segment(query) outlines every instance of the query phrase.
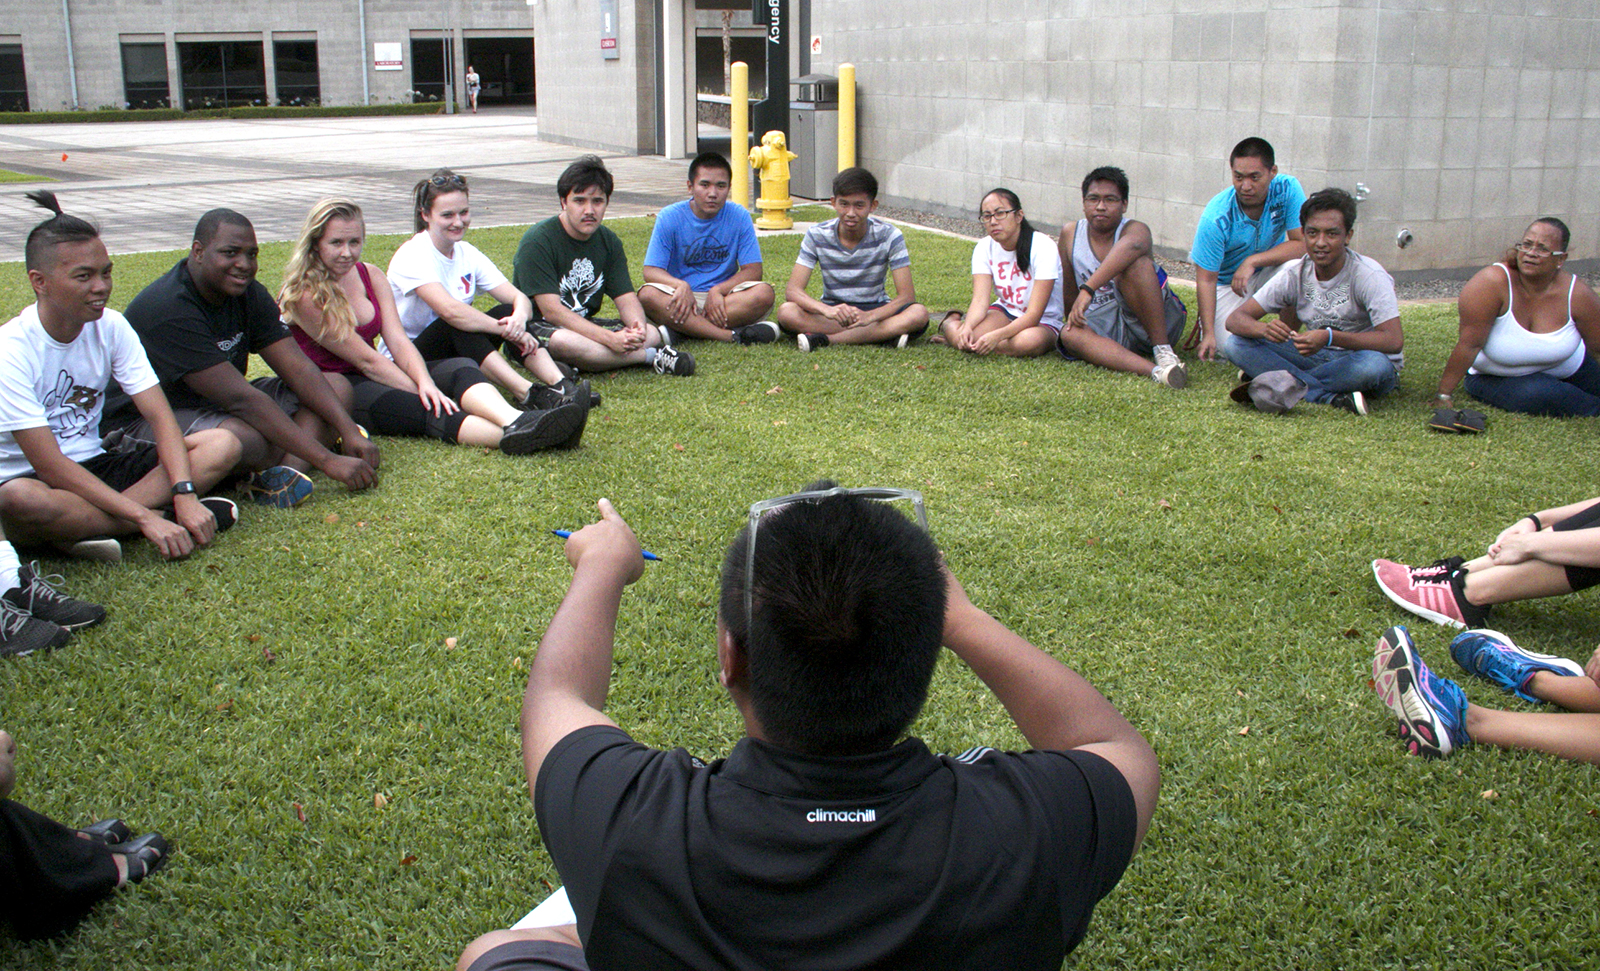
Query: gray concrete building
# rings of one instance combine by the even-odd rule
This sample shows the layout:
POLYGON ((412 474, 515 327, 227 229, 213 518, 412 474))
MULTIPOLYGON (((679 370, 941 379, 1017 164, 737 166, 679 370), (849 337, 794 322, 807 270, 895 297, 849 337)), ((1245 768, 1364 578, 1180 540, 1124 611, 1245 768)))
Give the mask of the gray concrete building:
MULTIPOLYGON (((1573 227, 1573 256, 1591 259, 1600 249, 1600 157, 1581 147, 1600 145, 1600 5, 1587 0, 1241 0, 1094 0, 870 3, 850 0, 786 0, 792 7, 792 75, 853 63, 858 70, 858 160, 879 174, 886 203, 972 216, 981 193, 1000 183, 1016 190, 1036 223, 1053 225, 1078 216, 1077 185, 1089 168, 1114 163, 1130 172, 1133 214, 1151 224, 1165 253, 1186 253, 1204 203, 1227 184, 1226 153, 1238 139, 1256 133, 1275 144, 1281 167, 1311 190, 1337 184, 1364 198, 1356 245, 1397 272, 1477 268, 1498 256, 1536 215, 1557 214, 1573 227)), ((541 136, 583 145, 684 156, 695 150, 696 41, 708 31, 700 9, 727 5, 710 0, 615 0, 621 26, 613 61, 601 55, 596 7, 580 0, 535 0, 541 136)), ((741 25, 758 27, 744 3, 741 25)))
POLYGON ((483 81, 483 102, 534 102, 534 34, 526 0, 451 0, 423 5, 389 0, 258 3, 228 0, 196 5, 178 0, 24 0, 0 21, 0 108, 33 110, 166 105, 194 108, 211 105, 319 103, 327 104, 396 103, 444 96, 448 79, 459 101, 467 64, 474 65, 483 81))

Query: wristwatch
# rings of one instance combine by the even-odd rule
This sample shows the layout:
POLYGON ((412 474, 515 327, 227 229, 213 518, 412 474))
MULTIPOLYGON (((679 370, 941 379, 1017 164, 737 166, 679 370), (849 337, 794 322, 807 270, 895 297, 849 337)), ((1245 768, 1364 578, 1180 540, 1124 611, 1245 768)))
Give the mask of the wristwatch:
POLYGON ((197 491, 193 481, 185 480, 173 484, 171 492, 173 496, 186 495, 194 495, 197 491))

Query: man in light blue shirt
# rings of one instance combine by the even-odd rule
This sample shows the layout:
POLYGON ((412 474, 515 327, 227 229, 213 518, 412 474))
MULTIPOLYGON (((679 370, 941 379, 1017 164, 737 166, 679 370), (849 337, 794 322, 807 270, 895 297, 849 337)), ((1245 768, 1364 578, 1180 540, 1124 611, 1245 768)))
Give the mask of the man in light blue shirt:
POLYGON ((1189 261, 1195 263, 1199 323, 1188 345, 1198 341, 1200 358, 1208 360, 1227 353, 1225 324, 1229 315, 1267 281, 1281 264, 1306 255, 1299 215, 1307 196, 1296 178, 1278 173, 1273 146, 1257 136, 1238 142, 1229 157, 1233 183, 1208 203, 1198 223, 1189 261))
POLYGON ((666 207, 658 214, 643 264, 644 283, 638 294, 647 316, 658 327, 669 328, 672 335, 751 344, 773 342, 780 332, 777 324, 763 319, 774 304, 774 289, 762 281, 762 257, 749 213, 740 203, 728 201, 732 170, 726 159, 717 153, 703 153, 690 164, 688 187, 691 198, 666 207))

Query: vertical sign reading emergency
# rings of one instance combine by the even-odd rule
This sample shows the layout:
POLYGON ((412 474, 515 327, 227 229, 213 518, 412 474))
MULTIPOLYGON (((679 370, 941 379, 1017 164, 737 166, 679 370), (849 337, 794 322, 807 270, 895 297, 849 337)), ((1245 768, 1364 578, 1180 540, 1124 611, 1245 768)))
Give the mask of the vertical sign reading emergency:
POLYGON ((617 0, 600 0, 600 7, 602 18, 600 45, 603 59, 617 59, 621 56, 618 47, 618 19, 617 0))

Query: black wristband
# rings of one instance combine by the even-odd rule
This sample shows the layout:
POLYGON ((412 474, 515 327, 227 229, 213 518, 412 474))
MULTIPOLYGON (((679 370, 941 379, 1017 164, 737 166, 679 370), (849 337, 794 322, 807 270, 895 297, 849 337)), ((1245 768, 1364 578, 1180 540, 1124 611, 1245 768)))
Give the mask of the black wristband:
POLYGON ((1541 531, 1543 527, 1540 520, 1536 514, 1529 514, 1524 517, 1533 521, 1536 532, 1541 531))

